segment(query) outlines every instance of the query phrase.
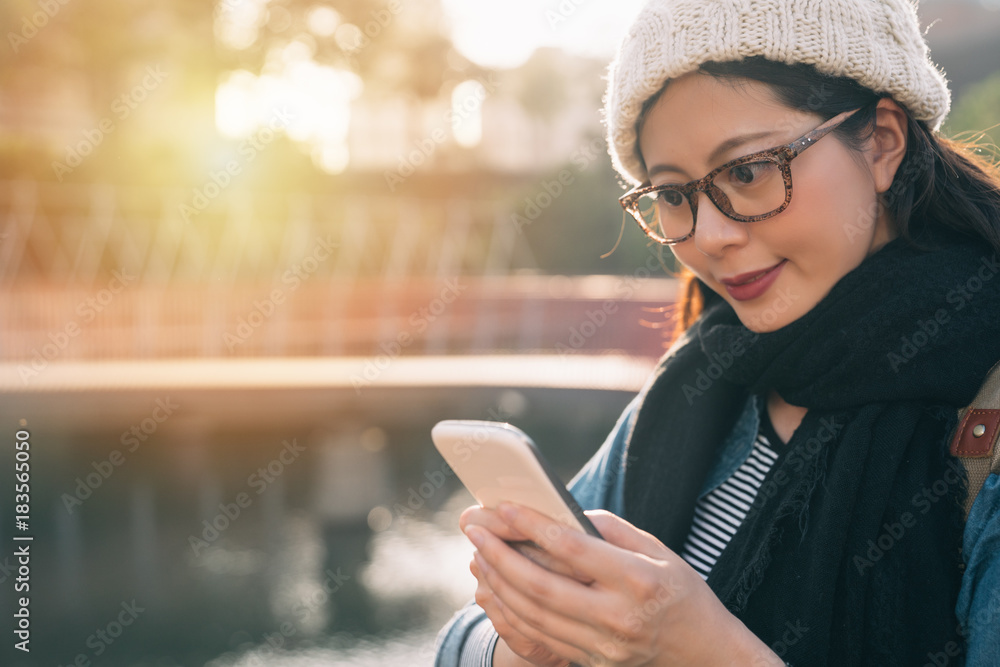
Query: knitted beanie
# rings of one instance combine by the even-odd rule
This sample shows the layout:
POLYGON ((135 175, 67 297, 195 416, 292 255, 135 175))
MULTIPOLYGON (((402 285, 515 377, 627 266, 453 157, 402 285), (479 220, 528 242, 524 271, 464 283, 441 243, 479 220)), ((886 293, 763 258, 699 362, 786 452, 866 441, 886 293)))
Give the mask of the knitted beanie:
POLYGON ((820 73, 851 78, 874 92, 887 94, 937 131, 950 108, 950 93, 944 75, 929 58, 928 49, 920 30, 915 7, 909 0, 650 0, 639 12, 610 66, 604 114, 613 166, 625 179, 637 185, 648 179, 639 153, 636 123, 644 102, 660 91, 666 81, 697 69, 701 64, 712 61, 727 62, 757 55, 776 62, 812 64, 820 73))

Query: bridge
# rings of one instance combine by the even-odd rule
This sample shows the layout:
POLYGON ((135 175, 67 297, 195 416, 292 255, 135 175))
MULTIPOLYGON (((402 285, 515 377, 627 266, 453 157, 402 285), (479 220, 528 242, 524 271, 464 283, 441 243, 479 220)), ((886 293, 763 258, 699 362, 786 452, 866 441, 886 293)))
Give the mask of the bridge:
MULTIPOLYGON (((280 593, 274 581, 262 591, 241 586, 241 564, 255 548, 276 557, 269 545, 302 512, 322 532, 326 567, 352 572, 363 564, 372 535, 397 525, 408 511, 423 517, 443 508, 458 485, 454 478, 424 494, 424 487, 443 466, 429 439, 430 426, 444 417, 514 421, 530 433, 566 477, 592 453, 661 354, 676 285, 661 273, 656 255, 627 275, 547 276, 533 265, 530 249, 497 202, 293 195, 277 198, 229 192, 189 223, 177 211, 183 191, 9 182, 0 185, 0 421, 10 432, 27 427, 33 441, 33 531, 55 547, 38 571, 53 572, 62 623, 86 629, 85 605, 140 596, 181 628, 194 606, 209 614, 223 599, 256 608, 280 593), (206 526, 258 483, 266 494, 216 540, 206 526)), ((337 598, 350 617, 366 618, 367 593, 356 579, 337 598)), ((172 635, 160 631, 142 641, 169 641, 172 635)))
POLYGON ((490 202, 292 195, 279 199, 233 193, 201 219, 185 220, 179 208, 183 192, 6 181, 0 187, 0 392, 41 400, 42 394, 144 388, 328 387, 353 389, 418 385, 418 377, 434 385, 513 385, 635 388, 637 381, 600 380, 610 372, 608 354, 624 360, 619 368, 647 367, 663 350, 666 305, 674 301, 673 281, 654 277, 653 257, 631 275, 572 277, 542 274, 530 267, 531 254, 516 226, 490 202), (436 373, 454 363, 459 356, 468 373, 436 373), (602 369, 584 380, 576 367, 602 369), (594 355, 605 357, 602 367, 585 358, 594 355), (505 355, 503 363, 485 361, 490 355, 505 355))

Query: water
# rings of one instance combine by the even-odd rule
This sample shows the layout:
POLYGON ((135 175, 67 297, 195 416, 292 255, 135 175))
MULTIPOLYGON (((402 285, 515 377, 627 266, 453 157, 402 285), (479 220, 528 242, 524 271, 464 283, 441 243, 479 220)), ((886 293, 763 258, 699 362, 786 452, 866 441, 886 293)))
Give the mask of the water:
MULTIPOLYGON (((121 451, 120 434, 137 418, 101 412, 119 401, 93 401, 91 421, 53 409, 60 419, 28 414, 32 426, 31 491, 31 654, 14 651, 10 641, 0 645, 2 667, 202 667, 310 665, 430 665, 436 634, 474 595, 475 580, 468 569, 473 547, 458 530, 458 515, 474 500, 450 474, 426 435, 438 417, 487 417, 491 406, 506 405, 503 392, 485 391, 436 396, 421 392, 425 405, 403 395, 325 409, 322 423, 277 410, 273 424, 249 421, 266 406, 244 406, 238 417, 214 414, 194 396, 178 400, 191 414, 179 414, 122 462, 111 464, 112 451, 121 451), (301 450, 282 460, 288 442, 297 442, 301 450), (397 415, 399 405, 410 407, 406 415, 397 415)), ((522 421, 566 480, 591 455, 629 397, 623 393, 581 392, 533 393, 525 389, 522 421)), ((0 501, 0 585, 10 592, 12 503, 0 501)), ((0 616, 12 638, 14 592, 0 596, 0 616)), ((12 475, 0 475, 0 498, 13 498, 12 475)), ((8 448, 3 467, 13 470, 13 452, 8 448)))
MULTIPOLYGON (((469 495, 461 490, 428 521, 398 519, 373 537, 370 544, 371 560, 358 571, 357 576, 370 595, 376 622, 387 629, 376 635, 355 635, 343 632, 322 636, 322 623, 315 623, 315 635, 304 628, 298 646, 273 648, 278 639, 247 644, 207 662, 205 667, 327 667, 331 665, 350 667, 379 667, 387 665, 430 665, 433 661, 435 636, 454 612, 473 597, 476 583, 468 568, 474 548, 458 530, 458 513, 469 504, 469 495)), ((304 564, 316 564, 316 533, 311 533, 306 521, 300 521, 290 531, 296 534, 295 546, 285 558, 297 558, 304 564)), ((304 573, 297 578, 290 576, 286 583, 290 590, 298 590, 306 601, 320 588, 313 575, 303 574, 316 570, 291 567, 288 571, 304 573)), ((280 603, 271 609, 279 617, 293 605, 280 603)), ((289 644, 294 637, 285 637, 289 644)))

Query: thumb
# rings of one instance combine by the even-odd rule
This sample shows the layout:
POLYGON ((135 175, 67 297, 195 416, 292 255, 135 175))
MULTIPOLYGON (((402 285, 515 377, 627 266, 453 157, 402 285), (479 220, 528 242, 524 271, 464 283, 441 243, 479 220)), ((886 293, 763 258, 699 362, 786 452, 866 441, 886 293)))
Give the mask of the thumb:
POLYGON ((605 510, 589 510, 585 513, 595 526, 600 534, 607 542, 623 549, 643 554, 652 558, 665 559, 672 553, 661 541, 651 534, 634 526, 627 521, 605 510))

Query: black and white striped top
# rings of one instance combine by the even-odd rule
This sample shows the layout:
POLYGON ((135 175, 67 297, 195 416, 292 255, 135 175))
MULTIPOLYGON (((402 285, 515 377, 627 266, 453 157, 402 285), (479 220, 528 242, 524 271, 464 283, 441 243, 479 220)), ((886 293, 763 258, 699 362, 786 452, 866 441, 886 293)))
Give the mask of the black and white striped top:
POLYGON ((764 406, 761 410, 760 426, 751 452, 744 463, 727 479, 697 502, 691 529, 681 551, 680 555, 706 579, 715 563, 745 517, 767 473, 777 458, 782 442, 774 431, 764 406))

